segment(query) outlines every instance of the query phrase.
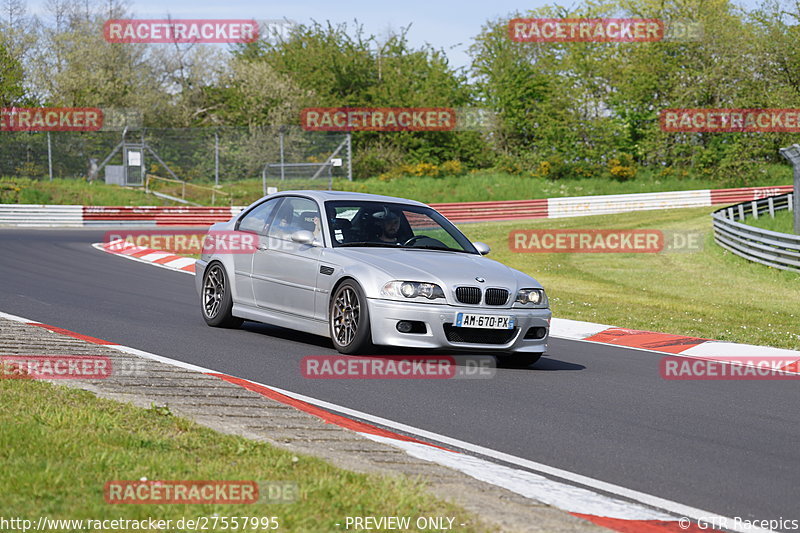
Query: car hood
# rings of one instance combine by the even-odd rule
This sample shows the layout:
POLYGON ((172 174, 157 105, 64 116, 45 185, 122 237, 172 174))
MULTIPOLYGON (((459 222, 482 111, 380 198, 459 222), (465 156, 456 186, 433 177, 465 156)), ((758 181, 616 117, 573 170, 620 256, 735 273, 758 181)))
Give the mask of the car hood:
POLYGON ((528 275, 506 266, 498 262, 476 254, 408 248, 399 249, 385 248, 336 248, 336 254, 347 263, 358 263, 369 266, 385 274, 386 280, 428 281, 451 287, 455 285, 477 285, 476 276, 485 280, 481 285, 487 287, 494 286, 505 287, 512 290, 524 287, 537 288, 541 287, 537 281, 528 275))

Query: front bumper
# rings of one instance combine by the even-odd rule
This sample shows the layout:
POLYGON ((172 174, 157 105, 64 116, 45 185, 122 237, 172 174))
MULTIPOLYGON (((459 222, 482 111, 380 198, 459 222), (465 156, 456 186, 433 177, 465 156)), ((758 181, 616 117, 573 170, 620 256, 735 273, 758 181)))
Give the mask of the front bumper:
MULTIPOLYGON (((503 352, 520 352, 541 353, 546 351, 552 313, 549 309, 492 308, 482 307, 455 306, 444 304, 424 304, 378 299, 368 299, 372 339, 374 344, 416 348, 503 352), (448 339, 446 324, 454 324, 457 312, 474 313, 489 315, 513 315, 515 319, 515 327, 508 341, 502 343, 458 342, 448 339), (422 321, 426 326, 426 333, 402 333, 396 329, 397 321, 422 321), (545 327, 547 333, 541 338, 535 339, 524 339, 526 332, 533 327, 545 327)), ((458 330, 469 329, 476 333, 472 328, 454 328, 458 330)), ((504 330, 481 330, 499 332, 504 330)), ((487 334, 493 336, 500 334, 487 334)))

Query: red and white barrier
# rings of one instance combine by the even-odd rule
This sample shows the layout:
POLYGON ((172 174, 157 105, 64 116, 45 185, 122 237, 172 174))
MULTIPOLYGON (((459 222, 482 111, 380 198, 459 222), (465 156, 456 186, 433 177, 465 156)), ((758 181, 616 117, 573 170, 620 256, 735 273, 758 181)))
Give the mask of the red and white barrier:
POLYGON ((791 192, 793 186, 775 186, 731 189, 703 190, 571 197, 516 201, 478 202, 430 204, 436 209, 453 222, 494 221, 533 218, 555 218, 620 213, 634 211, 680 208, 703 207, 720 204, 735 203, 791 192))
POLYGON ((209 226, 214 223, 227 221, 242 209, 238 207, 196 207, 174 206, 161 207, 137 206, 83 206, 83 221, 85 226, 98 225, 132 225, 155 226, 181 226, 185 225, 200 226, 209 226))
MULTIPOLYGON (((472 222, 543 218, 553 218, 607 214, 635 211, 709 206, 755 200, 769 196, 791 192, 792 186, 763 187, 591 196, 527 200, 429 204, 453 222, 472 222)), ((208 226, 214 223, 226 221, 243 210, 240 206, 223 207, 149 206, 60 206, 13 204, 0 204, 0 226, 35 227, 128 226, 208 226)))

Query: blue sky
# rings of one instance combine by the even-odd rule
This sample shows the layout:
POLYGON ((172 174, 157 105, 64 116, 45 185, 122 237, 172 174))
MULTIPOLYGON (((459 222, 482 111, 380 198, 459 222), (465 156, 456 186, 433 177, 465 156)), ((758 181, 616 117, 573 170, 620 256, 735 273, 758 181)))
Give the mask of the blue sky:
MULTIPOLYGON (((330 0, 267 2, 252 0, 229 0, 205 2, 194 0, 131 0, 131 8, 136 18, 162 18, 168 15, 174 18, 232 18, 277 19, 286 18, 302 23, 312 21, 352 22, 354 18, 364 25, 366 32, 378 35, 412 24, 408 36, 413 45, 431 44, 437 48, 444 48, 453 66, 468 66, 467 48, 487 20, 506 18, 508 14, 555 3, 570 6, 576 3, 569 0, 469 0, 457 1, 405 0, 388 3, 371 0, 330 0)), ((28 12, 41 12, 46 0, 28 0, 28 12)), ((750 8, 759 4, 760 0, 734 0, 737 4, 750 8)))

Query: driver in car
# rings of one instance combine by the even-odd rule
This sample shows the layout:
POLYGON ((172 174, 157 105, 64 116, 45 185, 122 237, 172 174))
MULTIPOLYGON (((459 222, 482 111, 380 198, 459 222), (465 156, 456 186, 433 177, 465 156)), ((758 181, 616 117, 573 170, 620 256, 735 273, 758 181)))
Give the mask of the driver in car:
POLYGON ((380 232, 377 238, 377 242, 394 243, 399 244, 398 237, 400 226, 400 217, 395 213, 388 209, 383 210, 372 215, 377 219, 379 223, 380 232))

